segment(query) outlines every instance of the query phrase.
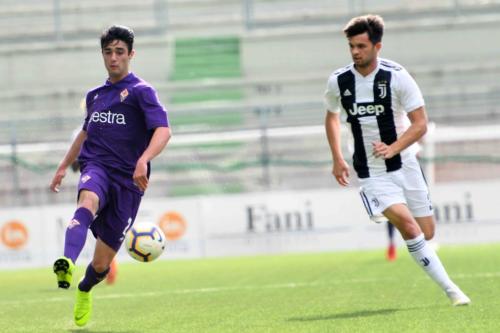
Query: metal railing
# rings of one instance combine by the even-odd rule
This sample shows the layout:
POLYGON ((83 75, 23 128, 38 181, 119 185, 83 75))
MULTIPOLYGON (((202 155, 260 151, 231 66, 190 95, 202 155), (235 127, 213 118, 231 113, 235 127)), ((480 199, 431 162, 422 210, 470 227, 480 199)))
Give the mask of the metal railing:
MULTIPOLYGON (((208 133, 174 135, 165 153, 157 157, 153 163, 153 173, 148 193, 149 197, 162 196, 193 195, 274 190, 302 190, 318 188, 329 188, 337 186, 331 176, 331 157, 322 125, 279 128, 268 128, 264 122, 260 128, 248 130, 208 133)), ((485 126, 438 127, 424 145, 421 161, 431 182, 469 181, 480 179, 498 179, 500 175, 500 130, 497 125, 485 126)), ((51 194, 47 186, 69 142, 56 144, 44 143, 18 146, 15 151, 0 155, 0 180, 2 184, 0 191, 0 206, 13 206, 75 201, 77 174, 69 171, 61 192, 57 195, 51 194)), ((347 142, 347 130, 343 131, 343 143, 347 142)), ((349 151, 344 147, 344 157, 349 158, 349 151)))

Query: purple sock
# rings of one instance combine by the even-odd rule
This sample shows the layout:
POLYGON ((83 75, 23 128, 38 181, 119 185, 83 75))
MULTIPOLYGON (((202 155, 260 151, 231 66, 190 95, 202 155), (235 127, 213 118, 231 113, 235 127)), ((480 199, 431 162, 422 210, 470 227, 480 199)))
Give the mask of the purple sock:
POLYGON ((81 281, 78 286, 79 290, 87 292, 89 292, 91 288, 100 282, 105 278, 108 273, 110 269, 109 266, 104 272, 98 273, 93 267, 90 263, 87 267, 86 272, 84 277, 81 281))
POLYGON ((69 225, 66 230, 64 252, 64 256, 71 259, 75 263, 85 244, 88 229, 94 218, 93 214, 87 209, 83 207, 81 207, 76 210, 72 219, 69 225))

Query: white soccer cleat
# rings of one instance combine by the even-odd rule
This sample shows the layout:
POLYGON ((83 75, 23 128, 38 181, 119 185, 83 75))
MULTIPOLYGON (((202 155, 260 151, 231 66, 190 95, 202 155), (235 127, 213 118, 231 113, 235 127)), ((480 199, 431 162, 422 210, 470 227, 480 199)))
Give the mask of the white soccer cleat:
POLYGON ((466 295, 457 287, 457 288, 450 289, 446 291, 446 293, 452 303, 453 306, 461 306, 470 304, 471 302, 470 298, 466 295))

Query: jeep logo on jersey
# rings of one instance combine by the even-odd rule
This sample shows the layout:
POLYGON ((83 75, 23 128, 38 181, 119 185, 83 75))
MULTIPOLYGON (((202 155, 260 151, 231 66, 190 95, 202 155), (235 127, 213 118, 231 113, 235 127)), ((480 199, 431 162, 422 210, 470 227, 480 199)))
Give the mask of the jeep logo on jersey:
POLYGON ((362 103, 366 105, 364 105, 353 103, 353 107, 348 110, 349 114, 353 116, 378 116, 384 113, 385 109, 384 105, 378 104, 373 105, 375 104, 362 103))
POLYGON ((118 113, 113 113, 110 111, 105 111, 101 112, 94 112, 91 116, 89 122, 113 124, 126 125, 125 118, 126 117, 122 114, 118 113))

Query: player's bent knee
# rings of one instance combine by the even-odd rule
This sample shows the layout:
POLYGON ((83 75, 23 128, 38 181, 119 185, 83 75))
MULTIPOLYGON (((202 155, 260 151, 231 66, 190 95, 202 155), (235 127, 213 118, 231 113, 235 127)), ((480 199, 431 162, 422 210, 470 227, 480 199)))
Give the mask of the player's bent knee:
POLYGON ((98 209, 99 201, 99 197, 94 193, 89 191, 83 190, 80 194, 78 204, 79 207, 83 207, 87 209, 93 213, 95 215, 98 209))
POLYGON ((420 228, 417 224, 410 221, 403 223, 398 228, 400 232, 404 239, 413 239, 420 235, 422 232, 420 228))

